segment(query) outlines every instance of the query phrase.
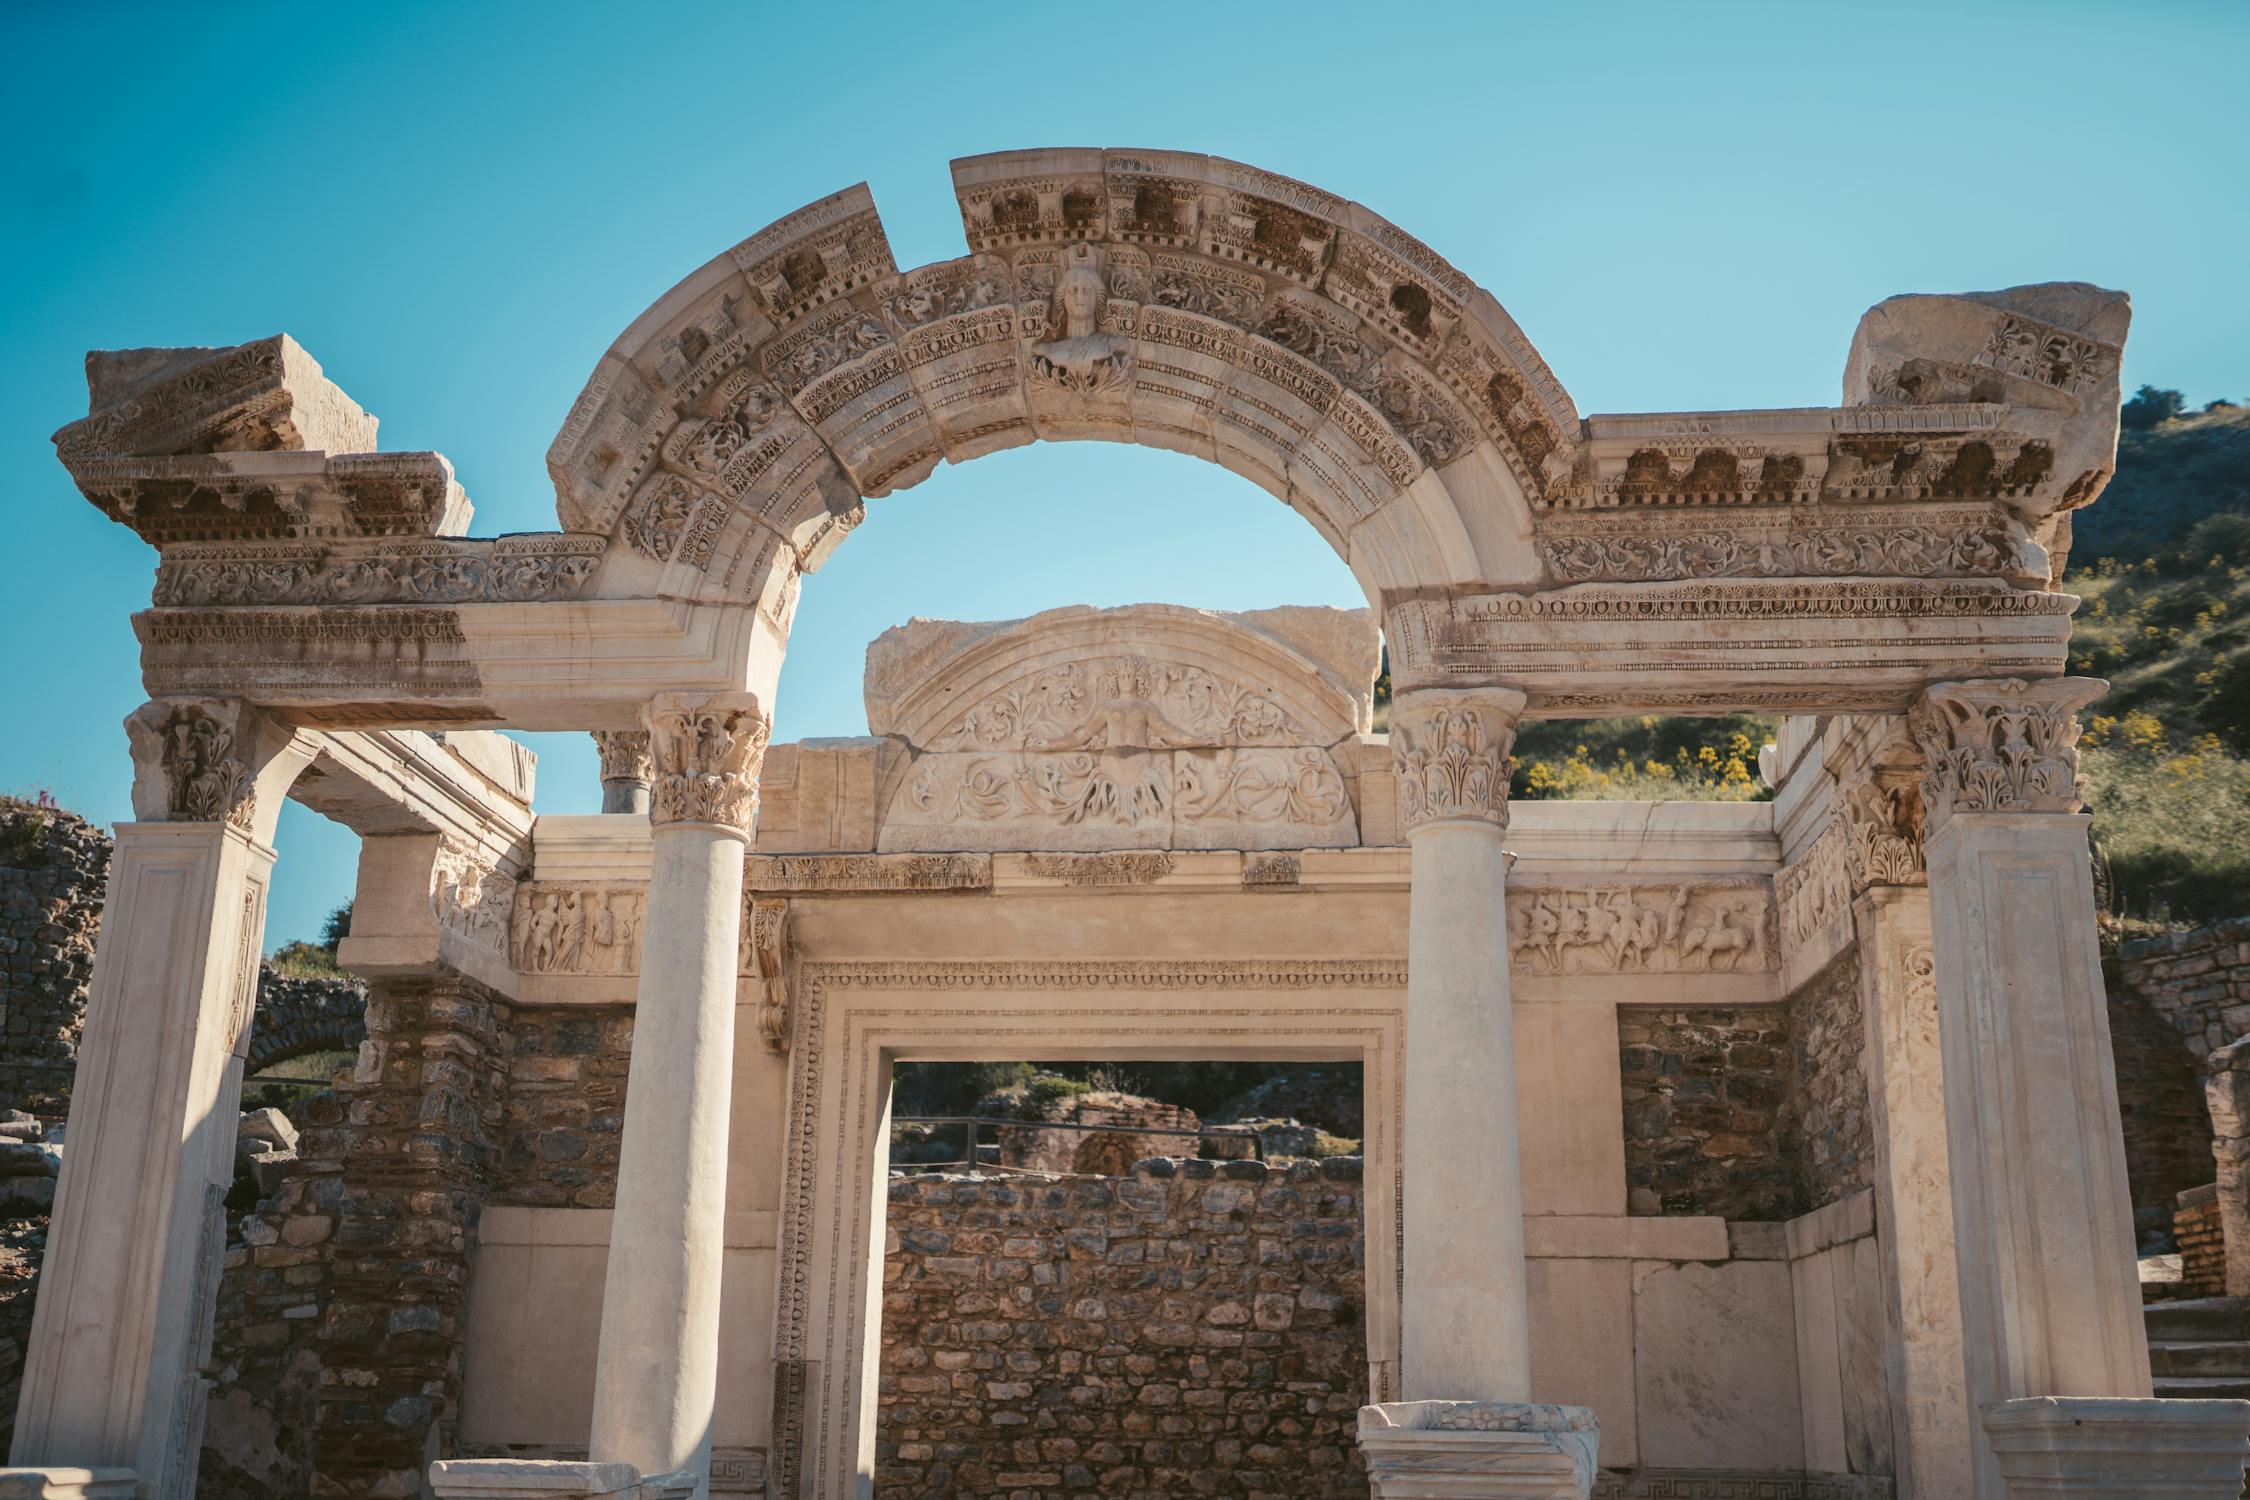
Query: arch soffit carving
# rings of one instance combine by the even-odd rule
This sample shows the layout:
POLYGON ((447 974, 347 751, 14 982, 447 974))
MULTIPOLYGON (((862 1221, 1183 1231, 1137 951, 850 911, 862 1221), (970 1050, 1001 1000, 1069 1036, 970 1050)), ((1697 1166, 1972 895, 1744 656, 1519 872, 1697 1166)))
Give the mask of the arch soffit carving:
POLYGON ((1125 441, 1189 452, 1241 472, 1303 514, 1353 567, 1370 594, 1537 579, 1529 513, 1574 485, 1581 425, 1571 399, 1498 302, 1432 250, 1371 211, 1302 183, 1220 158, 1180 153, 1058 149, 992 154, 952 164, 970 255, 899 273, 867 186, 858 184, 777 221, 686 277, 630 326, 602 359, 548 453, 564 528, 615 534, 611 569, 627 556, 672 596, 743 599, 770 594, 776 572, 812 571, 860 519, 862 501, 919 483, 936 465, 1042 439, 1125 441))
POLYGON ((869 647, 866 692, 870 730, 925 750, 958 734, 964 714, 1057 668, 1128 658, 1205 673, 1224 690, 1240 687, 1268 701, 1304 732, 1300 743, 1332 745, 1368 728, 1379 646, 1370 611, 1291 609, 1230 614, 1163 605, 1140 605, 1107 610, 1075 605, 1014 621, 947 628, 947 622, 918 621, 888 632, 869 647), (1296 642, 1320 637, 1320 659, 1296 642))

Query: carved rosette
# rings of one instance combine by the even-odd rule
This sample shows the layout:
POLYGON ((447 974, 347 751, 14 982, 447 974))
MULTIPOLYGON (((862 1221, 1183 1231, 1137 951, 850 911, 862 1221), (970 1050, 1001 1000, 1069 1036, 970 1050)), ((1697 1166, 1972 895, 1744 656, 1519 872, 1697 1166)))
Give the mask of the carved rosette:
POLYGON ((1954 813, 2074 813, 2082 806, 2077 773, 2078 710, 2108 690, 2106 681, 2084 678, 2026 679, 1998 678, 1933 684, 1908 714, 1908 729, 1925 756, 1921 792, 1929 828, 1933 831, 1954 813))
POLYGON ((602 782, 625 781, 647 785, 652 779, 652 756, 650 734, 644 730, 595 730, 590 732, 597 748, 601 777, 602 782))
POLYGON ((668 694, 652 702, 647 711, 653 778, 649 816, 653 824, 688 823, 715 824, 747 835, 757 810, 758 779, 770 733, 770 722, 754 695, 740 692, 701 700, 668 694))
POLYGON ((1870 766, 1838 790, 1838 812, 1846 832, 1845 858, 1851 886, 1855 892, 1874 886, 1920 885, 1927 882, 1923 851, 1924 813, 1918 775, 1911 771, 1870 766))
POLYGON ((223 699, 178 699, 149 702, 126 720, 134 750, 138 779, 135 800, 136 815, 151 821, 225 823, 249 832, 256 817, 255 779, 257 774, 255 709, 242 701, 223 699), (159 793, 162 807, 156 807, 148 792, 159 793))
POLYGON ((1398 696, 1389 720, 1393 763, 1397 777, 1401 826, 1409 835, 1426 826, 1449 822, 1481 823, 1505 829, 1508 817, 1508 791, 1516 720, 1526 701, 1522 693, 1497 688, 1467 691, 1417 690, 1398 696))

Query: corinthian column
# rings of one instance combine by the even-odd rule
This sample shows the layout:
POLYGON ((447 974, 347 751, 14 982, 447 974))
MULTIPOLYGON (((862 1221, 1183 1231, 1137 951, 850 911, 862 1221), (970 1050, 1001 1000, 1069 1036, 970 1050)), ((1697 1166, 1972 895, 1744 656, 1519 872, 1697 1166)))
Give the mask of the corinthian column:
POLYGON ((1403 1138, 1402 1388, 1406 1399, 1442 1398, 1518 1402, 1529 1400, 1525 1259, 1505 898, 1507 799, 1515 721, 1526 700, 1518 692, 1492 689, 1467 692, 1418 691, 1400 695, 1389 721, 1403 827, 1412 853, 1403 1138))
POLYGON ((649 811, 652 774, 650 735, 644 730, 618 731, 598 730, 590 732, 597 746, 603 795, 602 810, 603 814, 645 814, 649 811))
POLYGON ((1418 1500, 1422 1497, 1586 1496, 1592 1481, 1599 1436, 1589 1409, 1531 1404, 1522 1194, 1505 901, 1507 799, 1515 721, 1526 699, 1510 689, 1402 693, 1392 708, 1390 732, 1401 819, 1412 854, 1402 1159, 1403 1261, 1401 1370, 1404 1401, 1363 1408, 1357 1434, 1377 1500, 1418 1500))
POLYGON ((770 726, 752 694, 734 694, 700 701, 667 694, 646 711, 654 773, 650 805, 653 843, 627 1100, 601 1326, 590 1449, 591 1461, 632 1464, 644 1475, 694 1470, 697 1497, 706 1493, 717 1373, 729 1096, 741 927, 743 863, 770 726))
MULTIPOLYGON (((2151 1389, 2087 844, 2077 780, 2077 711, 2107 688, 2099 680, 1987 679, 1931 686, 1911 712, 1908 725, 1923 754, 1928 872, 1967 1397, 1976 1437, 1976 1495, 2005 1496, 2027 1450, 2070 1475, 2073 1452, 2132 1453, 2141 1442, 2134 1425, 2168 1403, 2050 1400, 2021 1404, 2024 1398, 2147 1398, 2151 1389)), ((2071 1483, 2039 1494, 2086 1493, 2071 1483)), ((2158 1484, 2141 1493, 2189 1493, 2158 1484)), ((2149 1426, 2148 1444, 2170 1440, 2149 1426)))
POLYGON ((191 1500, 195 1487, 209 1355, 242 1072, 255 998, 275 823, 283 797, 314 754, 312 742, 237 700, 181 699, 146 704, 126 721, 134 757, 133 821, 118 824, 69 1118, 68 1137, 21 1390, 12 1454, 16 1465, 130 1468, 154 1500, 191 1500))

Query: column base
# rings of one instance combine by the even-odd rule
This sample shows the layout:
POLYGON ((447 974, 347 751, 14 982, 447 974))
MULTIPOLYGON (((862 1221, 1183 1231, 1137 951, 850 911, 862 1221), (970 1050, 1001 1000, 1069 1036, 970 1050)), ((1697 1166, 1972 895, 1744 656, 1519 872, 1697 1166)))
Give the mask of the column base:
POLYGON ((122 1468, 31 1467, 0 1467, 0 1500, 134 1500, 138 1484, 135 1472, 122 1468))
POLYGON ((434 1461, 429 1470, 430 1493, 438 1500, 635 1500, 641 1484, 638 1472, 631 1464, 509 1459, 469 1459, 434 1461))
POLYGON ((1595 1474, 1599 1435, 1595 1414, 1585 1407, 1524 1403, 1427 1400, 1364 1406, 1359 1413, 1358 1442, 1368 1469, 1373 1500, 1587 1500, 1595 1474))
POLYGON ((1993 1403, 1983 1408, 1982 1420, 2011 1500, 2053 1500, 2057 1497, 2171 1497, 2181 1500, 2234 1500, 2242 1493, 2246 1459, 2250 1459, 2250 1401, 2032 1397, 1993 1403))

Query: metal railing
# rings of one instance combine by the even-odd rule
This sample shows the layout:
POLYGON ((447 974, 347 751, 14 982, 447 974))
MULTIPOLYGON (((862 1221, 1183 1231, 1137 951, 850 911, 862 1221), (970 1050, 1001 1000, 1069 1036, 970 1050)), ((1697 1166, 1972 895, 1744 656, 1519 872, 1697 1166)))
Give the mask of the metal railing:
POLYGON ((1061 1130, 1094 1133, 1179 1137, 1193 1136, 1200 1142, 1205 1139, 1247 1140, 1250 1144, 1251 1159, 1264 1161, 1263 1140, 1255 1130, 1238 1126, 1158 1127, 1064 1121, 1023 1120, 1004 1117, 956 1116, 893 1116, 893 1133, 902 1126, 921 1125, 966 1128, 966 1158, 926 1162, 893 1163, 897 1169, 916 1170, 963 1166, 973 1169, 1028 1170, 979 1161, 979 1127, 1025 1130, 1061 1130))

